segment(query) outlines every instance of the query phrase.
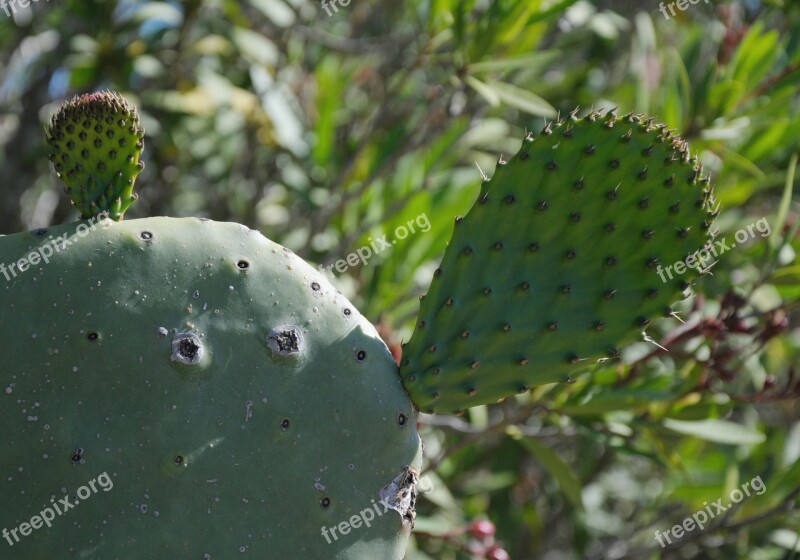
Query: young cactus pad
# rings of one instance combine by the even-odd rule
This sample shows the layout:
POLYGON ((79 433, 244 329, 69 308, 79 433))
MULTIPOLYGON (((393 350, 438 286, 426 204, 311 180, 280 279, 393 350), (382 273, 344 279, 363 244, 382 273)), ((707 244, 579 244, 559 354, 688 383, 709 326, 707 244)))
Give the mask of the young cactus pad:
POLYGON ((529 135, 516 155, 508 162, 499 161, 493 178, 484 182, 477 202, 463 219, 456 219, 455 232, 421 306, 416 329, 403 352, 401 375, 408 393, 421 411, 453 413, 472 406, 494 402, 536 385, 568 380, 572 374, 604 357, 616 357, 620 345, 640 338, 652 317, 672 314, 669 305, 681 298, 698 272, 696 265, 680 276, 664 269, 705 247, 714 216, 712 187, 696 158, 690 156, 687 144, 650 119, 593 112, 582 119, 571 117, 548 126, 536 137, 529 135))
POLYGON ((63 104, 51 120, 46 130, 51 152, 49 156, 58 175, 65 183, 65 190, 74 206, 80 211, 82 218, 87 219, 97 216, 104 212, 113 220, 120 221, 129 207, 138 197, 133 191, 134 181, 145 165, 138 159, 143 149, 144 132, 135 108, 119 94, 108 92, 99 92, 78 96, 63 104))
POLYGON ((118 222, 82 222, 0 237, 0 263, 16 262, 33 251, 49 260, 0 273, 0 341, 6 350, 0 374, 0 422, 4 434, 0 444, 0 528, 14 529, 49 505, 51 496, 75 498, 77 490, 105 472, 113 483, 111 490, 100 489, 54 520, 12 544, 0 539, 0 557, 20 560, 75 559, 237 558, 282 559, 332 558, 362 560, 401 559, 413 520, 414 468, 420 468, 421 450, 413 408, 397 374, 397 365, 371 324, 316 270, 294 254, 244 226, 195 219, 151 218, 118 222), (368 526, 350 520, 367 510, 368 526))

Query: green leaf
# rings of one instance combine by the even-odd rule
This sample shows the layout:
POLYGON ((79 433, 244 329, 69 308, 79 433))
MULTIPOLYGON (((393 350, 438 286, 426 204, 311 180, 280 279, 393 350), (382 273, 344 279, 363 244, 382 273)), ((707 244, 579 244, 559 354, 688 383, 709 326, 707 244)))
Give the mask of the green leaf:
POLYGON ((786 285, 791 286, 800 284, 800 265, 795 265, 778 269, 773 274, 770 279, 773 284, 778 285, 786 285))
POLYGON ((529 452, 535 457, 540 464, 557 482, 568 500, 578 509, 583 510, 582 496, 581 492, 582 486, 580 481, 568 464, 559 457, 553 450, 534 439, 521 437, 517 441, 529 452))
POLYGON ((555 108, 542 98, 529 91, 510 84, 493 80, 487 81, 487 86, 496 93, 502 101, 510 105, 535 116, 554 118, 558 115, 555 108))
POLYGON ((758 431, 733 422, 711 419, 696 421, 686 421, 667 418, 663 423, 666 428, 682 434, 696 437, 704 440, 718 443, 736 445, 757 444, 764 443, 766 436, 758 431))
POLYGON ((179 27, 183 21, 183 14, 181 10, 174 6, 166 2, 149 2, 136 9, 134 16, 135 21, 144 22, 151 21, 158 21, 171 27, 179 27))
POLYGON ((279 60, 279 55, 278 50, 274 43, 261 34, 242 28, 236 28, 231 33, 231 38, 238 48, 241 55, 249 61, 258 64, 266 66, 277 65, 279 60))
POLYGON ((508 58, 491 59, 471 64, 467 67, 470 72, 500 72, 509 70, 522 69, 529 71, 542 68, 554 61, 563 56, 563 52, 556 50, 549 50, 521 56, 508 58))
POLYGON ((793 154, 790 160, 788 172, 781 200, 771 236, 769 240, 771 248, 776 249, 782 242, 790 241, 791 237, 784 240, 781 239, 788 216, 792 197, 798 159, 798 154, 793 154))
POLYGON ((517 482, 517 474, 513 471, 492 472, 486 471, 474 475, 469 480, 465 481, 462 489, 468 494, 472 494, 486 492, 493 492, 510 488, 514 486, 517 482))
POLYGON ((594 395, 588 400, 574 404, 570 402, 556 410, 560 413, 571 417, 576 416, 599 415, 618 410, 634 410, 651 402, 657 402, 670 398, 671 393, 667 391, 645 390, 630 390, 594 395))
POLYGON ((800 552, 800 533, 798 533, 788 529, 778 529, 773 532, 770 537, 770 540, 777 545, 788 550, 796 552, 800 552))
POLYGON ((453 519, 443 515, 437 515, 432 517, 417 516, 414 522, 415 529, 419 532, 423 532, 435 535, 445 535, 458 528, 453 519))
POLYGON ((491 106, 495 107, 500 105, 501 101, 499 94, 483 82, 472 76, 467 76, 464 81, 484 98, 491 106))
POLYGON ((578 0, 561 0, 556 2, 546 4, 542 10, 531 18, 528 22, 529 26, 537 22, 543 21, 555 15, 562 15, 570 7, 578 2, 578 0))
POLYGON ((252 5, 267 17, 275 24, 280 27, 286 28, 295 23, 296 19, 295 14, 285 1, 277 0, 250 0, 250 4, 252 5))

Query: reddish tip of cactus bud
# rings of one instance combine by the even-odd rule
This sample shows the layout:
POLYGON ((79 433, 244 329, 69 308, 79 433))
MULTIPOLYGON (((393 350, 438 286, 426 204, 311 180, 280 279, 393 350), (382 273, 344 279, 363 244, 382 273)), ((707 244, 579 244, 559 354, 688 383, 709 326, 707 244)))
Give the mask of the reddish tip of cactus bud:
POLYGON ((510 560, 510 556, 507 551, 502 548, 498 546, 494 546, 486 553, 486 560, 510 560))
POLYGON ((495 525, 490 520, 475 520, 470 524, 469 531, 473 537, 483 540, 489 539, 495 535, 496 531, 495 525))

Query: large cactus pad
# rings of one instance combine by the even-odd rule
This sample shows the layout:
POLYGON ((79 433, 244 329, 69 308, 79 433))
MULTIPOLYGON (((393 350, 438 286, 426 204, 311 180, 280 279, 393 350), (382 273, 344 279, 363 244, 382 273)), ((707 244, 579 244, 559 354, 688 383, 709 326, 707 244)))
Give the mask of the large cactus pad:
POLYGON ((397 375, 397 367, 375 330, 321 275, 294 254, 243 226, 192 219, 155 218, 122 222, 82 222, 0 238, 0 335, 4 352, 0 373, 0 497, 0 527, 16 533, 0 540, 0 557, 22 560, 63 559, 249 558, 268 559, 304 558, 401 559, 413 517, 414 484, 421 453, 412 406, 397 375), (48 527, 19 529, 42 511, 63 499, 78 504, 54 518, 48 527))
POLYGON ((671 312, 668 306, 680 298, 698 272, 697 259, 669 269, 706 245, 714 216, 712 188, 697 159, 690 155, 687 144, 661 126, 635 115, 620 117, 593 112, 581 120, 574 116, 546 127, 539 136, 528 135, 518 153, 508 162, 499 161, 493 178, 483 184, 479 198, 465 218, 456 220, 454 235, 421 306, 418 325, 403 354, 401 377, 415 404, 424 412, 452 412, 476 405, 493 402, 536 385, 567 380, 570 375, 606 356, 616 356, 620 345, 640 337, 651 319, 671 312))

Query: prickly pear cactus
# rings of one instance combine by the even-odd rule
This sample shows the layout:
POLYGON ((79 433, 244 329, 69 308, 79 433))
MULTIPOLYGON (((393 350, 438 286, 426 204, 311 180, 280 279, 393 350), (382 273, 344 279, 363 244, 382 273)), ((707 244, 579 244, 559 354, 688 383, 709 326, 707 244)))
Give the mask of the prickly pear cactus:
POLYGON ((415 332, 403 352, 401 374, 409 394, 421 411, 453 413, 472 406, 493 402, 536 385, 568 380, 571 374, 600 359, 617 356, 619 346, 640 337, 652 318, 673 313, 668 306, 680 298, 698 273, 697 265, 680 277, 663 270, 702 248, 708 241, 714 202, 709 180, 685 143, 661 126, 633 114, 621 117, 593 112, 579 120, 575 115, 546 127, 538 136, 529 135, 516 155, 508 162, 499 161, 493 179, 484 183, 478 200, 464 219, 457 219, 454 234, 422 305, 415 332))
POLYGON ((77 98, 53 119, 49 134, 55 165, 85 221, 0 238, 0 335, 6 355, 0 374, 0 420, 6 435, 0 441, 0 530, 15 559, 229 558, 243 552, 260 559, 317 558, 364 560, 402 558, 413 519, 422 448, 415 424, 417 410, 451 412, 501 399, 537 384, 561 380, 642 333, 652 316, 671 313, 669 306, 689 287, 694 271, 663 283, 661 270, 704 246, 714 217, 710 182, 683 142, 647 119, 591 113, 582 121, 573 116, 525 139, 517 156, 499 166, 467 217, 457 220, 454 236, 422 306, 416 331, 406 347, 400 372, 372 325, 314 269, 286 249, 241 225, 192 219, 152 218, 121 222, 138 171, 141 139, 138 117, 113 93, 77 98))
POLYGON ((125 212, 138 197, 133 191, 134 181, 145 165, 139 160, 143 148, 144 133, 137 111, 121 95, 110 92, 97 92, 76 97, 63 105, 53 117, 46 130, 48 142, 51 148, 50 159, 53 163, 57 174, 65 183, 65 191, 83 218, 90 218, 104 210, 112 220, 121 220, 125 212))
MULTIPOLYGON (((100 215, 80 222, 0 238, 0 338, 4 352, 0 381, 0 474, 2 558, 40 559, 231 558, 242 553, 258 559, 311 558, 363 559, 402 558, 414 516, 415 486, 422 456, 414 409, 398 377, 396 363, 370 323, 314 269, 294 254, 242 225, 190 219, 154 218, 116 222, 100 215)), ((93 197, 98 175, 89 175, 72 190, 88 189, 89 211, 122 212, 121 196, 93 197)), ((110 184, 125 186, 139 167, 116 168, 110 184)), ((78 122, 60 116, 53 121, 68 129, 78 122)), ((83 114, 106 120, 102 111, 83 114)), ((66 139, 59 128, 50 137, 66 139)), ((87 162, 103 157, 90 153, 87 162)))

